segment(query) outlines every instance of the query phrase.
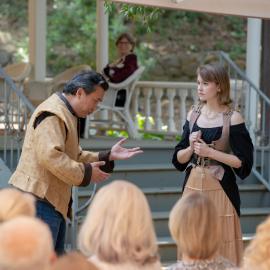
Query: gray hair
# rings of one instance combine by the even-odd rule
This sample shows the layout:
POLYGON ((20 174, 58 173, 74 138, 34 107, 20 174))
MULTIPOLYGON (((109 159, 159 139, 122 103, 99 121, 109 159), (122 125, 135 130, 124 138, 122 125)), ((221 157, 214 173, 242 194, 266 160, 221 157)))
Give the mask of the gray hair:
POLYGON ((84 71, 74 76, 71 80, 67 82, 65 86, 64 85, 63 93, 68 94, 75 95, 78 89, 80 88, 84 89, 85 93, 89 94, 95 91, 97 86, 98 86, 102 87, 105 92, 108 88, 108 84, 104 77, 101 74, 94 71, 84 71))

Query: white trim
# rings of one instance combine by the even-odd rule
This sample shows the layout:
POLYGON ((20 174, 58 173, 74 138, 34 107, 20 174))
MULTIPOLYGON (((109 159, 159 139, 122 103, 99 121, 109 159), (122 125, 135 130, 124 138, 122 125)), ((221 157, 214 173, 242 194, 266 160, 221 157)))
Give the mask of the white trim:
MULTIPOLYGON (((246 75, 259 89, 260 83, 260 78, 261 56, 261 26, 262 24, 261 19, 254 19, 248 18, 247 35, 247 42, 246 65, 246 75)), ((257 98, 257 94, 254 89, 250 89, 249 95, 247 95, 246 100, 246 115, 250 116, 248 117, 250 124, 250 134, 254 142, 255 137, 254 130, 255 132, 255 127, 257 120, 257 104, 256 100, 257 98)))
POLYGON ((103 0, 96 0, 97 11, 96 12, 97 16, 96 17, 97 25, 96 40, 96 69, 99 73, 100 72, 108 62, 108 15, 109 14, 105 13, 104 2, 103 0))
POLYGON ((128 4, 136 4, 146 6, 153 6, 163 8, 176 9, 193 11, 210 13, 214 13, 240 16, 249 17, 266 18, 270 18, 270 0, 202 0, 183 0, 180 2, 176 0, 111 0, 114 2, 120 2, 128 4))
POLYGON ((29 27, 29 61, 33 67, 33 71, 31 75, 32 79, 37 80, 45 80, 46 74, 46 43, 47 13, 46 15, 47 7, 47 0, 28 0, 28 5, 29 27))

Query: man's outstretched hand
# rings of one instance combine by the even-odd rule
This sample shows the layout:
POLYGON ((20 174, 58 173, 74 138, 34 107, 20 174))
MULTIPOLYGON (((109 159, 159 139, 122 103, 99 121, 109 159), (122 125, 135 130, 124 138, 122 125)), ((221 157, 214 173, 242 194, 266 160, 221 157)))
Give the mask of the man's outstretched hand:
POLYGON ((139 148, 141 147, 137 147, 129 149, 122 147, 122 145, 127 139, 128 138, 124 138, 122 139, 114 145, 113 146, 111 149, 110 158, 108 159, 113 160, 123 160, 128 159, 138 154, 143 153, 143 151, 139 148))

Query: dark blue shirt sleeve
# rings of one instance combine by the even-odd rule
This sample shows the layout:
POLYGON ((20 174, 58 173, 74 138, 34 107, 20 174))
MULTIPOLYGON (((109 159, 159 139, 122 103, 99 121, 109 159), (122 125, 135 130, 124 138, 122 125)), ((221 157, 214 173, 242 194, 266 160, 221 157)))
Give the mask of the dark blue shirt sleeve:
POLYGON ((180 171, 184 171, 189 163, 189 160, 188 162, 183 164, 178 162, 177 157, 177 155, 178 151, 186 148, 189 147, 189 137, 190 133, 189 126, 189 122, 187 119, 183 127, 183 133, 182 133, 180 142, 176 145, 173 156, 172 161, 172 163, 176 169, 180 171))
POLYGON ((233 153, 235 155, 241 160, 242 164, 240 168, 233 168, 234 172, 242 179, 246 178, 250 173, 253 165, 253 145, 248 131, 245 125, 245 123, 241 123, 241 124, 230 126, 230 136, 229 138, 230 142, 230 146, 233 153))

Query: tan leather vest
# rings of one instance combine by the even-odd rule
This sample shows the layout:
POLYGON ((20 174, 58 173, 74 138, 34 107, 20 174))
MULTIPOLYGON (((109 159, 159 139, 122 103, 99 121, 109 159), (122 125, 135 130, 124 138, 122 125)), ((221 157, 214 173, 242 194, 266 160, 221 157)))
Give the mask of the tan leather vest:
MULTIPOLYGON (((32 193, 40 198, 45 198, 65 217, 67 216, 68 206, 71 196, 71 189, 73 185, 80 185, 84 176, 84 165, 80 159, 81 149, 78 142, 77 125, 77 117, 70 112, 63 101, 59 98, 57 94, 54 94, 39 105, 33 114, 28 125, 24 141, 22 152, 19 163, 16 170, 10 179, 9 183, 18 188, 24 191, 32 193), (56 152, 55 147, 51 142, 50 138, 51 130, 55 126, 41 125, 34 129, 33 125, 36 117, 45 111, 50 112, 56 115, 64 123, 62 132, 66 133, 65 141, 60 143, 65 150, 56 152), (43 132, 49 136, 42 136, 46 141, 39 143, 36 142, 37 132, 43 132)), ((98 161, 98 153, 94 153, 88 152, 92 154, 87 162, 98 161)), ((58 137, 58 134, 53 135, 58 137)))

